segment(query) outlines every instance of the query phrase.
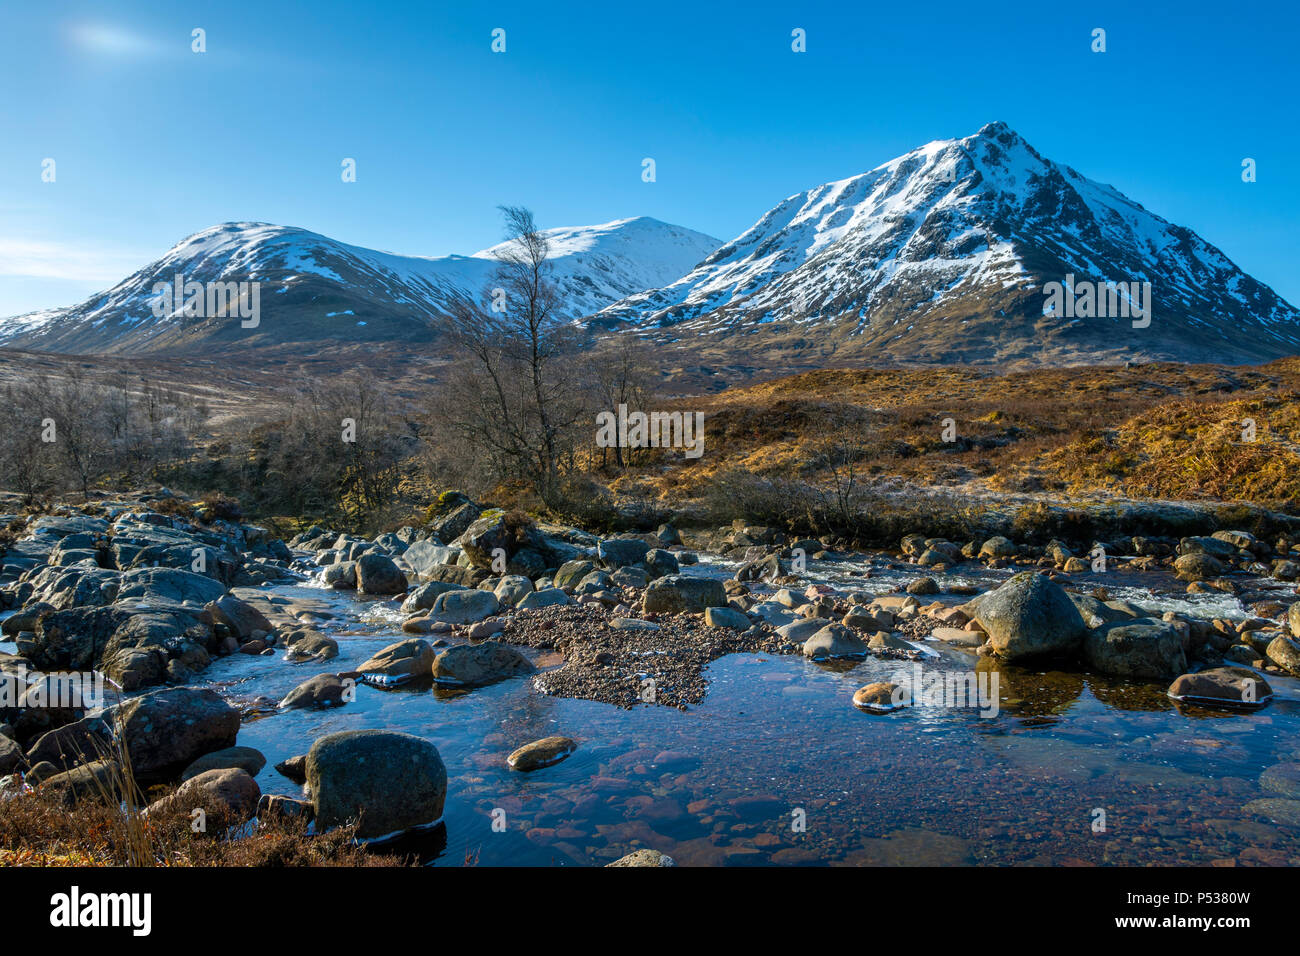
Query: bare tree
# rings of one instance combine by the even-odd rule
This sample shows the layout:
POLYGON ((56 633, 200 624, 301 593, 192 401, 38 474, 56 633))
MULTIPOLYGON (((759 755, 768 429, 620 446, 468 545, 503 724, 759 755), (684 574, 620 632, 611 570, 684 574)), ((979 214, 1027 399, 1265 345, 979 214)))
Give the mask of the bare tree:
POLYGON ((561 470, 582 413, 581 395, 571 368, 577 338, 566 317, 559 313, 559 297, 551 275, 550 246, 529 209, 503 206, 507 239, 490 287, 483 292, 488 308, 464 298, 451 307, 450 339, 461 360, 450 373, 442 412, 469 449, 486 456, 500 474, 525 478, 548 507, 559 505, 561 470))

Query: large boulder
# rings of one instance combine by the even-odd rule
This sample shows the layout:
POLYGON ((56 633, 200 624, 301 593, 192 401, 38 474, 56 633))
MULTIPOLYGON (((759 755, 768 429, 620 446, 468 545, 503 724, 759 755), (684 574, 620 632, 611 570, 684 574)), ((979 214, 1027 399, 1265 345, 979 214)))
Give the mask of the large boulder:
POLYGON ((469 687, 484 686, 522 674, 534 672, 535 668, 523 655, 513 648, 495 641, 489 641, 476 645, 464 644, 451 647, 438 654, 432 666, 433 678, 440 683, 469 687))
POLYGON ((973 606, 975 618, 989 636, 988 645, 996 656, 1008 661, 1051 655, 1071 654, 1078 649, 1085 632, 1085 623, 1078 609, 1061 586, 1041 574, 1026 572, 1015 575, 996 589, 981 596, 967 606, 973 606))
POLYGON ((702 613, 709 607, 725 607, 729 603, 722 583, 716 580, 682 575, 668 575, 651 582, 644 592, 643 611, 647 613, 678 613, 685 612, 702 613))
POLYGON ((370 553, 361 556, 356 563, 356 571, 359 590, 365 593, 377 595, 393 595, 406 591, 408 586, 406 576, 388 556, 376 553, 370 553))
POLYGON ((356 820, 356 836, 371 840, 441 820, 447 789, 447 772, 436 747, 427 740, 404 733, 380 730, 356 730, 331 734, 314 742, 306 758, 306 778, 317 827, 323 831, 356 820))
POLYGON ((1167 679, 1182 673, 1188 667, 1179 631, 1170 623, 1148 619, 1140 619, 1130 623, 1117 624, 1092 630, 1086 636, 1083 644, 1085 661, 1094 669, 1104 674, 1139 679, 1167 679))
POLYGON ((434 602, 430 615, 431 619, 452 624, 468 624, 482 620, 500 611, 500 602, 494 592, 474 589, 460 589, 443 593, 434 602))
POLYGON ((472 523, 457 539, 471 565, 481 569, 494 569, 494 560, 501 555, 507 562, 522 546, 521 536, 527 538, 527 531, 520 523, 513 521, 509 513, 494 510, 485 513, 472 523))
POLYGON ((428 676, 432 667, 436 652, 427 641, 417 638, 411 638, 387 646, 359 665, 356 669, 368 683, 385 684, 396 684, 428 676))
POLYGON ((120 737, 124 741, 134 775, 143 783, 162 781, 178 774, 198 758, 210 752, 234 746, 240 723, 240 713, 213 691, 199 688, 178 687, 156 691, 127 701, 119 706, 120 737))

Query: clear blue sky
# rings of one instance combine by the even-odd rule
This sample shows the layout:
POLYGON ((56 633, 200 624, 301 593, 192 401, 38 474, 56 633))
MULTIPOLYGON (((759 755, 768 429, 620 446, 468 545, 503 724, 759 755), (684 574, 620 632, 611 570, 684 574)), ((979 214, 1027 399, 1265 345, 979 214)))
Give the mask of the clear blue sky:
POLYGON ((527 203, 546 226, 586 224, 645 214, 729 239, 790 193, 863 171, 929 140, 967 135, 994 118, 1007 121, 1043 154, 1115 186, 1163 217, 1194 229, 1294 304, 1300 304, 1300 126, 1297 122, 1299 16, 1295 3, 1074 4, 949 2, 708 4, 655 0, 646 4, 288 2, 42 2, 7 3, 0 26, 0 315, 75 302, 148 262, 184 236, 217 222, 244 219, 303 226, 345 241, 410 254, 469 253, 499 240, 498 203, 527 203), (358 160, 358 182, 339 181, 344 157, 358 160), (1258 161, 1258 182, 1241 183, 1242 158, 1258 161), (1107 53, 1089 51, 1094 27, 1107 29, 1107 53), (642 158, 657 160, 657 183, 641 182, 642 158), (507 53, 491 53, 491 30, 506 29, 507 53), (189 50, 194 27, 206 29, 207 53, 189 50), (807 53, 789 49, 795 26, 807 31, 807 53), (56 183, 40 182, 44 158, 56 159, 56 183))

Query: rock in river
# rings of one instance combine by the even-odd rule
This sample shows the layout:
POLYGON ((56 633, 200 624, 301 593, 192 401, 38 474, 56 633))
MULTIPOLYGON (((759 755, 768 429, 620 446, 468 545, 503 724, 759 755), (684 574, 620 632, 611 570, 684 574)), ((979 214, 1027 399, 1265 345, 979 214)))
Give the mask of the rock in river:
POLYGON ((382 554, 370 553, 361 556, 356 563, 356 573, 358 588, 364 593, 379 595, 392 595, 401 593, 407 590, 408 584, 405 574, 400 570, 392 559, 382 554))
POLYGON ((1077 650, 1085 632, 1085 624, 1079 611, 1062 587, 1041 574, 1024 572, 1012 577, 995 590, 985 594, 970 603, 975 618, 989 636, 987 643, 991 651, 1001 659, 1009 661, 1048 655, 1065 654, 1077 650))
POLYGON ((803 655, 814 660, 822 660, 836 658, 865 656, 867 652, 866 646, 853 630, 840 624, 828 624, 806 640, 803 646, 803 655))
POLYGON ((863 686, 853 695, 853 703, 857 708, 874 713, 886 713, 903 708, 904 704, 899 685, 887 682, 877 682, 863 686))
POLYGON ((551 736, 522 746, 510 754, 507 760, 508 766, 512 769, 523 772, 535 770, 551 766, 560 762, 576 750, 576 742, 570 738, 562 736, 551 736))
POLYGON ((314 742, 306 758, 306 777, 317 825, 323 831, 356 819, 358 838, 373 839, 441 820, 447 787, 447 772, 436 747, 429 741, 405 733, 377 730, 358 730, 333 733, 314 742))
POLYGON ((1246 668, 1225 666, 1179 676, 1169 687, 1167 693, 1170 698, 1209 707, 1225 707, 1231 709, 1252 709, 1264 706, 1272 698, 1272 689, 1263 677, 1255 671, 1246 668))
POLYGON ((1187 664, 1179 632, 1168 622, 1140 619, 1130 623, 1110 625, 1090 631, 1084 639, 1084 654, 1089 665, 1103 674, 1140 679, 1167 679, 1186 670, 1187 664))
POLYGON ((359 666, 357 670, 368 683, 383 684, 400 684, 415 678, 427 677, 430 673, 436 653, 428 642, 418 638, 410 638, 385 647, 359 666))
POLYGON ((283 709, 297 709, 314 707, 323 708, 341 705, 348 686, 335 674, 320 674, 312 677, 289 692, 278 705, 283 709))
POLYGON ((433 678, 440 683, 469 687, 483 686, 526 673, 530 673, 535 669, 529 661, 513 648, 495 641, 490 641, 476 645, 464 644, 451 647, 437 655, 432 667, 433 678))

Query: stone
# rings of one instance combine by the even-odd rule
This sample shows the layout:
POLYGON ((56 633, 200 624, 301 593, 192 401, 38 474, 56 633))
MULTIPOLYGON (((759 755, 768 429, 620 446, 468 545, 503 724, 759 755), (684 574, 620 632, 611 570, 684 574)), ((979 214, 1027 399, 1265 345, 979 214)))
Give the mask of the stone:
POLYGON ((703 613, 708 607, 726 607, 728 602, 725 590, 720 581, 681 575, 669 575, 651 582, 643 594, 643 611, 647 613, 680 613, 684 612, 703 613))
POLYGON ((1084 621, 1078 610, 1060 585, 1037 573, 1023 572, 1012 577, 998 588, 981 596, 966 606, 968 610, 974 605, 974 617, 988 635, 987 645, 991 653, 1007 661, 1073 653, 1080 647, 1085 631, 1084 621))
POLYGON ((356 561, 342 561, 326 567, 322 573, 322 580, 325 585, 337 589, 356 589, 357 583, 356 561))
POLYGON ((451 647, 438 654, 432 665, 432 675, 439 683, 469 687, 483 686, 523 674, 531 673, 536 669, 523 655, 513 648, 498 642, 490 641, 476 645, 464 644, 451 647))
POLYGON ((356 668, 366 682, 381 684, 399 684, 415 679, 429 676, 436 654, 432 646, 425 639, 411 638, 387 646, 376 653, 356 668))
POLYGON ((752 623, 747 615, 737 610, 730 608, 710 607, 705 609, 705 624, 711 627, 728 628, 738 631, 748 630, 752 623))
POLYGON ((1289 799, 1300 800, 1300 763, 1292 761, 1280 763, 1266 769, 1261 774, 1259 778, 1260 787, 1264 790, 1289 799))
POLYGON ((1185 671, 1187 664, 1181 637, 1177 629, 1170 623, 1148 619, 1140 619, 1132 623, 1114 624, 1089 631, 1083 642, 1084 657, 1089 666, 1103 674, 1139 679, 1168 679, 1185 671))
POLYGON ((571 597, 557 587, 552 587, 531 592, 522 599, 516 607, 520 610, 529 610, 540 608, 566 605, 574 603, 571 597))
POLYGON ((887 713, 904 707, 903 696, 900 686, 889 682, 875 682, 862 687, 853 695, 853 703, 855 707, 873 713, 887 713))
MULTIPOLYGON (((45 732, 32 744, 26 755, 25 761, 30 767, 46 761, 62 770, 99 759, 109 758, 113 745, 111 728, 102 716, 88 716, 45 732)), ((0 758, 0 769, 5 761, 0 758)))
POLYGON ((507 763, 511 769, 524 772, 545 768, 561 762, 576 750, 578 744, 570 738, 562 736, 551 736, 527 744, 517 749, 508 756, 507 763))
POLYGON ((615 570, 623 566, 642 564, 651 548, 641 539, 629 539, 615 538, 601 541, 597 550, 597 556, 606 569, 615 570))
POLYGON ((467 624, 476 622, 497 613, 501 607, 495 592, 473 589, 461 589, 447 592, 439 596, 435 601, 430 614, 432 620, 453 624, 467 624))
POLYGON ((1225 567, 1218 559, 1207 553, 1201 552, 1192 552, 1178 557, 1173 564, 1177 577, 1186 581, 1202 581, 1220 577, 1225 573, 1225 567))
POLYGON ((1271 700, 1272 689, 1265 679, 1255 671, 1241 667, 1218 667, 1191 674, 1183 674, 1174 680, 1167 691, 1168 697, 1181 701, 1209 707, 1222 707, 1228 709, 1255 709, 1263 706, 1271 700))
POLYGON ((325 661, 338 657, 339 649, 337 641, 313 629, 297 629, 284 634, 283 643, 286 649, 285 659, 292 662, 325 661))
POLYGON ((289 758, 275 765, 275 770, 293 782, 301 785, 306 782, 306 754, 301 754, 289 758))
POLYGON ((335 674, 318 674, 291 690, 279 703, 280 709, 322 708, 342 705, 349 686, 335 674))
POLYGON ((428 741, 405 733, 381 730, 355 730, 330 734, 314 742, 306 758, 306 777, 317 827, 324 831, 356 820, 356 835, 363 839, 373 839, 435 823, 441 819, 447 791, 447 771, 435 745, 428 741))
POLYGON ((262 612, 252 605, 232 595, 227 594, 206 606, 205 610, 210 620, 223 625, 233 632, 241 643, 251 640, 256 632, 269 633, 275 628, 262 612))
POLYGON ((247 771, 239 768, 223 768, 204 771, 184 781, 175 792, 150 805, 145 813, 153 813, 176 806, 199 806, 209 814, 219 814, 229 819, 246 819, 255 815, 262 795, 258 784, 247 771))
POLYGON ((942 642, 961 647, 979 647, 983 640, 980 632, 966 630, 962 628, 938 627, 931 632, 931 637, 942 642))
POLYGON ((242 746, 236 746, 206 754, 189 765, 182 773, 180 779, 184 781, 211 770, 240 769, 254 777, 265 767, 266 759, 262 753, 254 748, 242 746))
POLYGON ((1278 634, 1267 646, 1266 655, 1268 659, 1292 676, 1300 676, 1300 641, 1278 634))
POLYGON ((533 583, 528 577, 521 575, 506 575, 498 581, 493 591, 501 606, 514 607, 529 594, 533 592, 533 583))
POLYGON ((643 559, 644 566, 648 570, 650 579, 654 579, 679 573, 680 567, 678 560, 671 552, 661 549, 652 549, 647 551, 643 559))
POLYGON ((121 604, 180 604, 203 607, 217 600, 225 594, 225 585, 206 576, 179 569, 158 567, 133 569, 122 574, 116 600, 121 604))
POLYGON ((442 581, 429 581, 413 589, 406 597, 401 606, 401 611, 408 615, 432 608, 438 597, 447 592, 465 589, 465 585, 442 581))
POLYGON ((553 583, 556 588, 572 588, 588 574, 597 569, 595 564, 588 560, 572 560, 562 564, 554 576, 553 583))
POLYGON ((386 555, 377 553, 370 553, 361 556, 356 563, 356 574, 358 589, 364 593, 376 595, 395 595, 406 591, 408 587, 407 578, 392 559, 386 555))
POLYGON ((814 660, 865 656, 867 652, 866 644, 850 629, 838 624, 827 624, 805 641, 802 651, 804 656, 814 660))
POLYGON ((609 621, 609 626, 617 630, 640 631, 653 631, 660 630, 662 626, 657 623, 640 619, 632 618, 614 618, 609 621))
POLYGON ((979 549, 978 557, 982 558, 1003 559, 1013 557, 1017 551, 1015 544, 1003 536, 994 536, 985 541, 979 549))
POLYGON ((234 746, 240 723, 239 712, 213 691, 205 688, 178 687, 156 691, 129 700, 120 705, 118 713, 120 737, 125 743, 134 775, 142 784, 160 782, 178 774, 202 755, 234 746))
POLYGON ((610 863, 606 864, 606 868, 615 867, 672 867, 677 866, 672 858, 661 852, 653 849, 643 848, 632 852, 610 863))

